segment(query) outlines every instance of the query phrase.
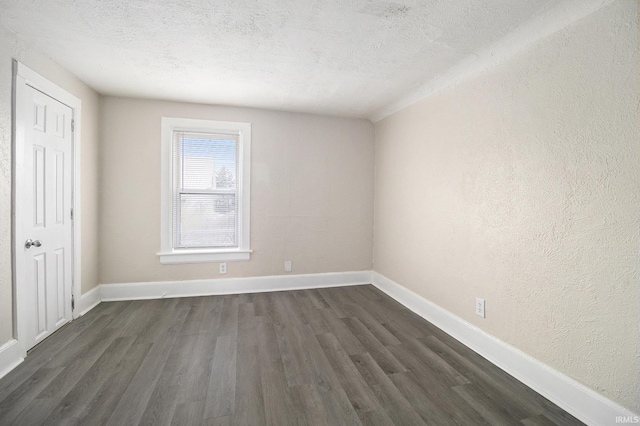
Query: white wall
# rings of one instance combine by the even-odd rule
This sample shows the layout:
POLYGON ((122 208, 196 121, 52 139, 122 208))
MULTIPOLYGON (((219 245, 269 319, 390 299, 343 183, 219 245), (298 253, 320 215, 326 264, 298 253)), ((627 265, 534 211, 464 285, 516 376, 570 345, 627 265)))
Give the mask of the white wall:
POLYGON ((11 256, 11 235, 12 231, 11 210, 12 170, 12 59, 18 60, 82 100, 82 168, 81 172, 82 188, 82 292, 86 292, 98 284, 98 226, 98 189, 98 141, 99 95, 71 74, 46 57, 16 38, 14 34, 0 26, 0 346, 12 338, 13 326, 11 256))
POLYGON ((102 102, 100 254, 100 276, 102 284, 249 276, 284 275, 284 260, 292 260, 294 274, 366 270, 372 267, 373 194, 374 146, 373 126, 369 121, 252 109, 107 97, 102 102), (254 251, 250 261, 228 262, 226 275, 220 277, 217 263, 161 265, 156 255, 160 250, 160 129, 162 116, 248 122, 252 124, 251 206, 251 247, 254 251))
POLYGON ((539 43, 506 63, 456 87, 444 91, 376 123, 376 148, 374 270, 401 284, 455 314, 635 412, 640 412, 639 326, 640 136, 638 121, 638 38, 636 1, 623 1, 614 3, 539 43), (474 315, 474 297, 486 298, 486 320, 474 315))

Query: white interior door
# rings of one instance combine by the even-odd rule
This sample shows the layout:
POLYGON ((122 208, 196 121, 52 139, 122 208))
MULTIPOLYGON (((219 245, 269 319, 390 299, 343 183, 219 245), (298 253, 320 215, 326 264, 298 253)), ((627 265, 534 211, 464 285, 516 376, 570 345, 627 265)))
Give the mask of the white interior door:
POLYGON ((72 108, 25 84, 25 89, 20 100, 24 119, 18 125, 23 127, 23 146, 16 149, 22 149, 22 169, 16 172, 22 174, 22 185, 15 191, 23 193, 16 197, 16 247, 24 252, 16 256, 16 284, 24 311, 19 328, 19 337, 27 351, 72 319, 72 289, 73 265, 72 242, 73 238, 72 217, 72 142, 72 108))

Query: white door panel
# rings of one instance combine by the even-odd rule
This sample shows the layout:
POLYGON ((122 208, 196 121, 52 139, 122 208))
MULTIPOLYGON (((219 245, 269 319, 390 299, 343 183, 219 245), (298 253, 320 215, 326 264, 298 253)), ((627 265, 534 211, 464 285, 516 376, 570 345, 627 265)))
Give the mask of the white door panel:
POLYGON ((17 206, 17 220, 22 222, 22 231, 16 236, 24 241, 31 240, 36 244, 23 248, 22 265, 17 265, 16 283, 24 293, 29 312, 20 339, 24 339, 26 349, 33 347, 71 319, 72 275, 72 241, 73 233, 71 217, 72 195, 72 110, 67 106, 27 85, 24 100, 24 156, 23 185, 17 191, 25 191, 20 197, 22 204, 17 206))

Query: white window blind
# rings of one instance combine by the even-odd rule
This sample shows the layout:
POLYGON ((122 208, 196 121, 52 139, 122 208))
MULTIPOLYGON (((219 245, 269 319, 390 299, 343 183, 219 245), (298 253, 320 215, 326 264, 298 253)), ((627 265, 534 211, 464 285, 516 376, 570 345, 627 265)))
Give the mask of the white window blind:
POLYGON ((161 251, 157 253, 162 264, 244 261, 251 259, 250 213, 251 123, 168 117, 162 117, 161 162, 161 251))
POLYGON ((194 132, 173 131, 173 189, 173 212, 174 248, 235 248, 239 247, 238 236, 239 201, 238 196, 238 176, 239 140, 238 135, 194 132))

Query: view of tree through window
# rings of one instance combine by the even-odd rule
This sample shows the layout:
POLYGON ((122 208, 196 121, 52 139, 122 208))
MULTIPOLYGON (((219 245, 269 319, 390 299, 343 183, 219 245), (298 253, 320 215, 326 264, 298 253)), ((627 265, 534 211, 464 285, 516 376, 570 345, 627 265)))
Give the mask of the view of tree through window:
POLYGON ((175 193, 176 245, 184 248, 237 247, 237 187, 236 183, 237 169, 237 154, 238 144, 236 136, 185 132, 175 132, 174 136, 176 189, 175 193))

